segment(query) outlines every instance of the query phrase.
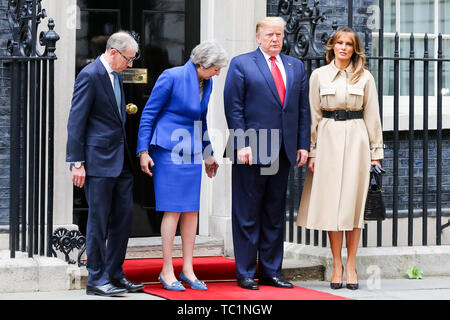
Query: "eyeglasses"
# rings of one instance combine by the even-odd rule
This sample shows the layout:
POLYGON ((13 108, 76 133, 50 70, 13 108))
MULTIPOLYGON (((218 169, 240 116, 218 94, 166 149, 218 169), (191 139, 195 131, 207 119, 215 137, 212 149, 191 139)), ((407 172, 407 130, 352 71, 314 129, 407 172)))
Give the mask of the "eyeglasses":
POLYGON ((115 49, 126 61, 127 64, 136 60, 139 59, 140 55, 138 51, 135 56, 136 57, 130 58, 128 58, 121 53, 120 50, 119 50, 115 48, 111 48, 111 49, 115 49))

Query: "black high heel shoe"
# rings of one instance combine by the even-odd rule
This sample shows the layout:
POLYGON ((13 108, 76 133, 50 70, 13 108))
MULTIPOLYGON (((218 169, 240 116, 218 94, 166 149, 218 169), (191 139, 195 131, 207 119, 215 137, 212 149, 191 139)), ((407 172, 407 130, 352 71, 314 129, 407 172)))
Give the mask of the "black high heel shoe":
MULTIPOLYGON (((343 282, 337 283, 330 282, 330 288, 335 290, 338 289, 342 288, 343 286, 343 282)), ((342 264, 342 277, 343 279, 344 268, 342 264)))
MULTIPOLYGON (((359 284, 358 282, 356 283, 346 283, 346 288, 351 290, 355 290, 359 289, 359 284)), ((355 270, 356 275, 357 275, 357 271, 355 270)))

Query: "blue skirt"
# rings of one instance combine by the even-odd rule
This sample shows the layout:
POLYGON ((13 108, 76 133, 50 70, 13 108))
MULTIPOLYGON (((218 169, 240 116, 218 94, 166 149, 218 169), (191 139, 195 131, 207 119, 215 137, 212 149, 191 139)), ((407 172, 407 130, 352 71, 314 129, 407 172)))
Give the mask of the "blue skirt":
POLYGON ((156 205, 156 211, 181 212, 198 212, 200 205, 200 195, 202 168, 202 157, 201 153, 196 155, 186 155, 182 156, 169 150, 157 146, 153 146, 150 150, 150 155, 154 163, 154 167, 152 169, 154 185, 156 205))

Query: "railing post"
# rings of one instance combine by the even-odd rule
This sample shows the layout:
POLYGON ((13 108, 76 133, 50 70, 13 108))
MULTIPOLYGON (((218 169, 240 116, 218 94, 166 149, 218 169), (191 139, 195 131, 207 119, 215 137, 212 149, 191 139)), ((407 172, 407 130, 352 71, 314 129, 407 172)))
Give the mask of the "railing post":
POLYGON ((398 198, 399 176, 399 104, 400 88, 399 83, 400 75, 400 71, 399 64, 400 66, 399 55, 399 35, 396 31, 395 38, 394 67, 394 100, 393 121, 394 119, 393 128, 393 189, 392 228, 392 246, 397 246, 398 242, 398 198))
POLYGON ((414 56, 415 56, 414 47, 414 38, 413 33, 411 33, 410 40, 410 45, 409 78, 409 159, 408 163, 409 171, 409 185, 408 190, 409 194, 408 203, 408 246, 413 246, 413 227, 414 217, 413 213, 414 191, 414 109, 415 87, 415 83, 414 79, 415 75, 414 69, 415 65, 414 56))
POLYGON ((12 80, 11 101, 11 157, 10 181, 11 185, 10 198, 10 243, 11 257, 15 258, 15 252, 20 245, 21 238, 21 250, 28 253, 30 258, 35 254, 44 255, 46 217, 45 206, 47 198, 47 228, 48 256, 51 256, 51 239, 53 228, 53 197, 54 113, 54 76, 55 44, 60 38, 54 30, 54 20, 49 18, 49 31, 40 33, 40 44, 45 47, 44 55, 39 53, 36 46, 37 38, 37 26, 46 15, 45 11, 41 6, 41 0, 9 0, 8 5, 8 17, 13 37, 8 42, 7 46, 10 56, 2 57, 2 60, 11 61, 12 80), (48 164, 48 177, 46 174, 48 164), (20 227, 22 233, 19 237, 20 227))
POLYGON ((10 122, 11 126, 10 139, 10 198, 10 257, 15 259, 15 252, 17 249, 17 243, 16 239, 18 230, 19 206, 20 189, 19 184, 19 179, 17 179, 20 173, 20 117, 19 104, 20 80, 18 70, 18 63, 14 60, 11 65, 12 86, 11 95, 11 109, 10 122))
POLYGON ((436 245, 441 245, 441 234, 442 230, 441 223, 441 203, 442 169, 442 91, 443 83, 442 79, 443 71, 443 63, 441 59, 443 58, 442 34, 438 34, 438 46, 437 79, 437 151, 436 160, 437 164, 436 183, 436 245))
POLYGON ((425 33, 424 42, 424 68, 423 73, 424 78, 423 91, 423 170, 422 174, 423 178, 423 186, 422 213, 422 245, 427 246, 427 228, 428 206, 428 105, 429 85, 428 81, 429 71, 429 62, 425 59, 428 59, 428 37, 425 33))
POLYGON ((54 87, 54 60, 56 57, 55 53, 56 47, 56 43, 59 39, 59 35, 54 30, 55 25, 54 20, 50 18, 48 24, 49 31, 45 33, 41 33, 41 44, 46 44, 46 50, 45 52, 46 56, 50 58, 49 63, 49 81, 48 86, 49 90, 48 117, 48 168, 47 207, 47 240, 48 244, 47 251, 47 256, 52 256, 52 247, 51 240, 53 233, 53 206, 54 184, 54 112, 55 108, 54 95, 55 92, 54 87))

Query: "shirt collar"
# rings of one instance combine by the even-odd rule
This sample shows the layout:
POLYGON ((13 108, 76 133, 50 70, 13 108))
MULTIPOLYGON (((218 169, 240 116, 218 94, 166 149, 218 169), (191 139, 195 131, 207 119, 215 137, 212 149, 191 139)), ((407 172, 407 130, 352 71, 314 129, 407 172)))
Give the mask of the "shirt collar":
MULTIPOLYGON (((335 78, 342 70, 336 67, 334 58, 329 64, 330 67, 332 71, 332 82, 335 78)), ((348 74, 352 73, 354 71, 353 68, 353 62, 350 62, 350 63, 345 70, 348 74)))
MULTIPOLYGON (((264 56, 266 61, 269 62, 271 61, 269 60, 271 56, 264 52, 261 48, 260 46, 259 48, 260 50, 264 56)), ((276 62, 282 63, 280 55, 279 54, 275 56, 276 60, 276 62)))
POLYGON ((104 55, 103 53, 100 57, 100 60, 103 64, 105 68, 108 73, 109 74, 110 74, 114 71, 113 70, 109 64, 104 57, 104 55))

